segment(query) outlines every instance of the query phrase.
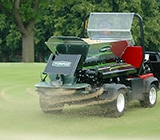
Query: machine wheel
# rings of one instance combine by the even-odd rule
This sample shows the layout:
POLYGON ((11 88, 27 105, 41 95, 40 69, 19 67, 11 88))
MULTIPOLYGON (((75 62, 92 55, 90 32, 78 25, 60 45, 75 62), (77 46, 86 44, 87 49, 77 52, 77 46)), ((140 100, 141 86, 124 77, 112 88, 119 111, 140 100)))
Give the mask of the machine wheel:
POLYGON ((39 99, 41 110, 46 113, 58 113, 62 112, 64 105, 64 103, 55 103, 57 102, 59 98, 58 97, 50 96, 40 95, 40 101, 39 99))
POLYGON ((118 91, 117 96, 115 100, 110 103, 106 104, 104 107, 104 104, 102 108, 105 109, 104 112, 107 117, 119 117, 123 116, 126 106, 126 99, 125 90, 121 89, 119 90, 118 91))
POLYGON ((144 98, 144 100, 140 100, 140 102, 141 106, 147 108, 148 107, 152 107, 156 104, 157 100, 157 89, 155 85, 153 84, 151 84, 150 87, 149 92, 145 93, 144 98))

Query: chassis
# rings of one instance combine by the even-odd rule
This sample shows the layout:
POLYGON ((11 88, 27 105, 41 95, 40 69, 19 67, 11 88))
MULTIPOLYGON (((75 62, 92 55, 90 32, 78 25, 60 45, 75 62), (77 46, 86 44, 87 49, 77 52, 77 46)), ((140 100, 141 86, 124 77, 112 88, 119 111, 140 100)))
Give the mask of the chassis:
POLYGON ((100 105, 105 115, 112 117, 119 117, 123 115, 128 101, 138 100, 143 107, 152 107, 156 104, 157 98, 157 91, 159 88, 159 82, 155 75, 149 60, 145 60, 142 18, 138 14, 132 13, 90 13, 87 30, 89 38, 83 38, 68 36, 52 36, 46 43, 48 47, 52 52, 48 60, 47 64, 41 77, 41 82, 35 85, 40 98, 40 106, 42 110, 47 113, 51 112, 55 113, 63 110, 65 103, 73 106, 100 105), (138 17, 140 25, 140 46, 135 46, 131 33, 131 26, 133 17, 138 17), (99 25, 104 22, 107 27, 99 25), (110 21, 110 23, 106 22, 110 21))

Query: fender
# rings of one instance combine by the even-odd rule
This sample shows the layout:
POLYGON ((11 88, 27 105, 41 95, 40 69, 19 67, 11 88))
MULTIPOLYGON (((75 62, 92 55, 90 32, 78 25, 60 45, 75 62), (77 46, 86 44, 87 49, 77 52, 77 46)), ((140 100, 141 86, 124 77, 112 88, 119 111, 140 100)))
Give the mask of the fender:
POLYGON ((120 89, 125 89, 127 94, 128 90, 126 86, 122 84, 105 84, 103 85, 104 93, 98 97, 100 98, 98 99, 107 99, 108 98, 109 99, 116 98, 118 92, 116 92, 120 89))
POLYGON ((149 92, 150 86, 153 82, 157 88, 158 90, 159 88, 159 82, 157 78, 155 77, 148 77, 144 79, 144 92, 149 92))

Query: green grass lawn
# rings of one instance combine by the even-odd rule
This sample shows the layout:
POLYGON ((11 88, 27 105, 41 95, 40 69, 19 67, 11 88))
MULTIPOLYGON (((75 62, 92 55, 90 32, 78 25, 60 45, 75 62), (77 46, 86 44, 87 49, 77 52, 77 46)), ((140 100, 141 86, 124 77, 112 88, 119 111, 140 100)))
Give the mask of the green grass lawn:
POLYGON ((96 106, 87 107, 79 108, 70 108, 69 106, 65 106, 64 111, 60 114, 46 114, 42 112, 39 106, 39 99, 35 89, 34 85, 40 81, 40 72, 42 72, 46 64, 40 63, 26 63, 0 63, 0 112, 0 138, 3 140, 36 140, 44 140, 55 139, 59 140, 66 139, 90 139, 94 140, 101 139, 107 140, 106 139, 137 139, 141 140, 144 139, 150 140, 159 139, 160 135, 160 96, 155 107, 151 108, 142 108, 137 101, 130 103, 123 117, 113 119, 104 117, 100 107, 96 106))

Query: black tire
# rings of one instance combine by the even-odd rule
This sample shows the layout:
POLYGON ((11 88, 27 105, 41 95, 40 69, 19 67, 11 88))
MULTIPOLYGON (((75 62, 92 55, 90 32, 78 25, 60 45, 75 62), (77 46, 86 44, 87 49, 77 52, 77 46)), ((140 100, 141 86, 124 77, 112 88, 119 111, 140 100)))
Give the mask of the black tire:
POLYGON ((123 116, 125 111, 126 105, 126 94, 125 90, 121 89, 119 90, 118 91, 117 96, 115 100, 110 103, 104 104, 106 105, 101 106, 104 111, 106 117, 110 117, 112 118, 119 117, 123 116))
POLYGON ((155 85, 153 84, 151 84, 150 87, 149 92, 145 93, 144 94, 144 100, 140 100, 140 102, 141 106, 147 108, 148 107, 152 107, 156 104, 157 100, 157 89, 155 85))
POLYGON ((56 103, 58 99, 57 97, 51 96, 40 95, 40 99, 39 99, 41 110, 46 113, 58 113, 62 112, 64 105, 64 103, 56 103))

